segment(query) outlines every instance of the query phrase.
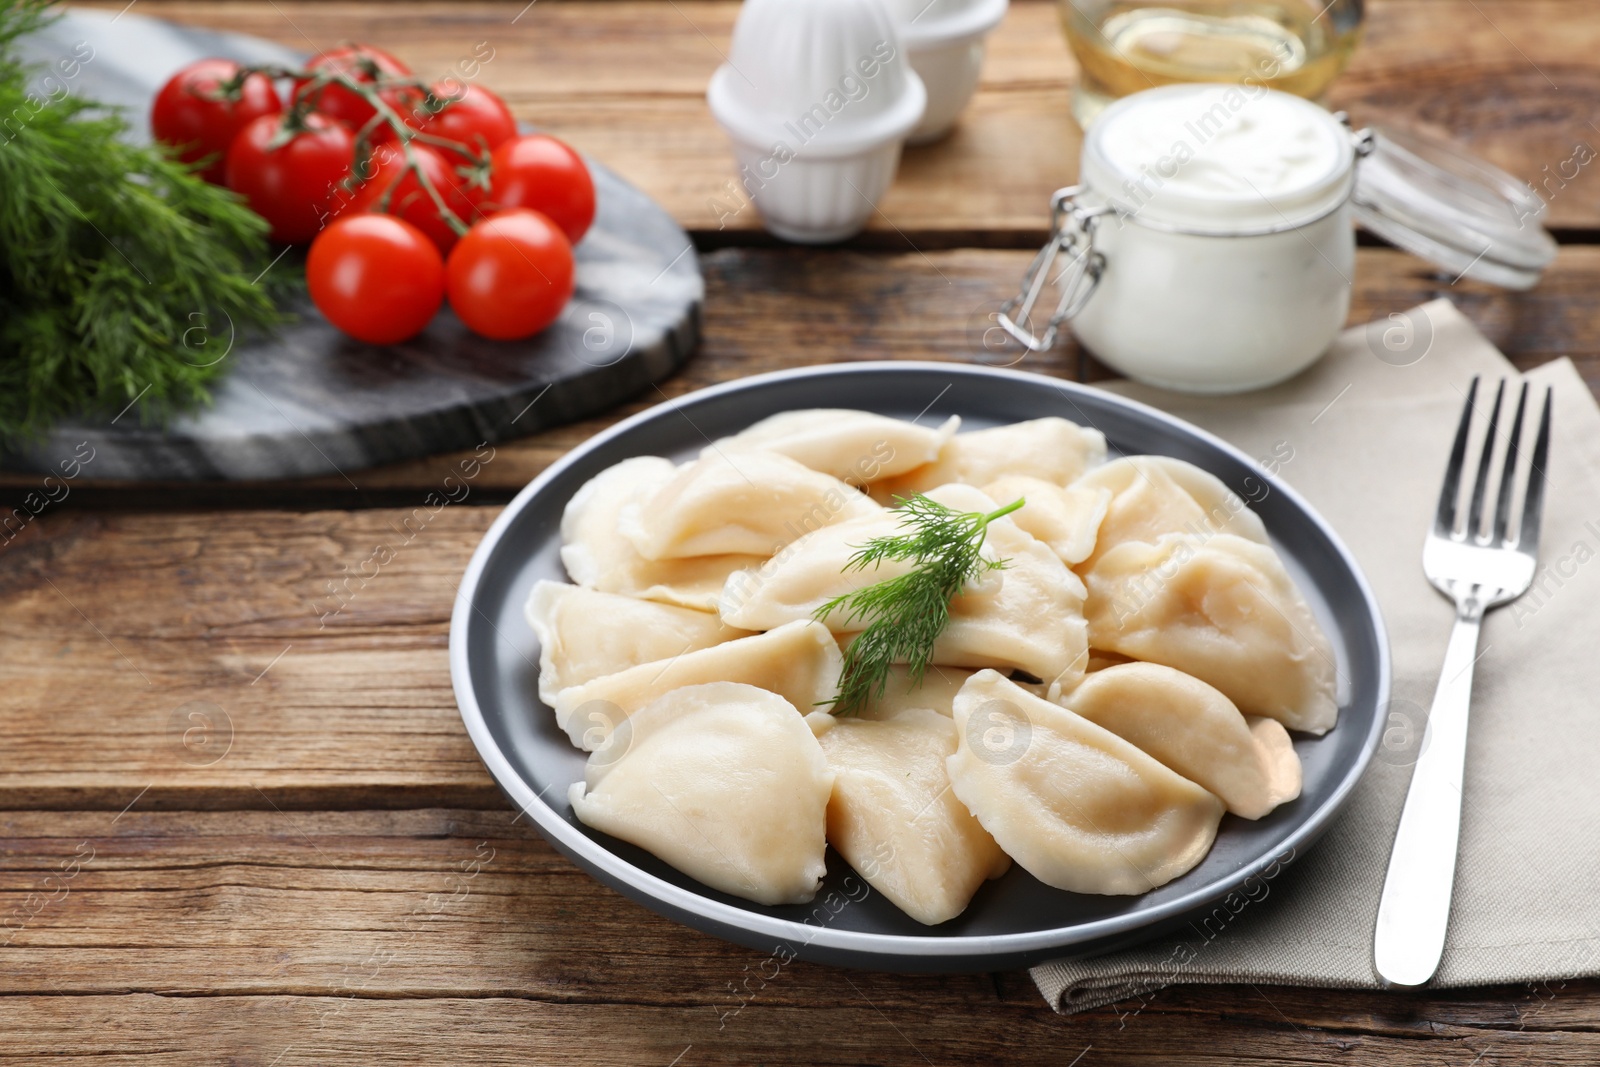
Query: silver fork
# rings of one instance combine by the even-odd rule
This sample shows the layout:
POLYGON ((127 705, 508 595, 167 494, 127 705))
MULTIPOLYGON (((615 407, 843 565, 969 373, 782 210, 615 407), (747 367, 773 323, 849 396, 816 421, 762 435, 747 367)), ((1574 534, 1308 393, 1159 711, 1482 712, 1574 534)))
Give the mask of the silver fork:
POLYGON ((1515 536, 1509 528, 1518 453, 1528 399, 1528 385, 1524 383, 1509 433, 1493 517, 1485 515, 1486 497, 1506 381, 1497 390, 1464 521, 1459 522, 1458 500, 1478 384, 1474 377, 1451 452, 1433 526, 1424 544, 1423 569, 1430 582, 1456 605, 1456 618, 1427 725, 1426 743, 1415 767, 1393 848, 1380 903, 1375 934, 1374 963, 1381 978, 1394 985, 1417 986, 1427 982, 1436 971, 1445 941, 1457 855, 1469 704, 1481 622, 1486 611, 1510 602, 1528 590, 1535 575, 1551 424, 1552 394, 1546 390, 1515 536))

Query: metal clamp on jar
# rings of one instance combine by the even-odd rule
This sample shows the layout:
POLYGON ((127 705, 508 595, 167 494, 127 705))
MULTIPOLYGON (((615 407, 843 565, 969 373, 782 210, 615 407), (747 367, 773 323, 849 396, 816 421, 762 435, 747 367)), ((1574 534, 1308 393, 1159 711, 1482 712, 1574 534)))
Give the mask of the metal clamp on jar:
POLYGON ((1557 251, 1539 222, 1545 204, 1529 187, 1483 161, 1417 134, 1373 128, 1353 134, 1340 116, 1299 98, 1259 86, 1173 85, 1134 94, 1111 105, 1090 128, 1083 147, 1080 182, 1052 198, 1052 238, 1030 265, 1019 294, 1004 304, 997 319, 1006 332, 1034 352, 1053 346, 1063 321, 1098 359, 1133 379, 1186 392, 1225 393, 1263 387, 1291 377, 1317 359, 1339 333, 1347 318, 1355 263, 1354 222, 1459 276, 1522 290, 1534 284, 1557 251), (1047 284, 1055 283, 1059 299, 1042 331, 1033 329, 1032 316, 1047 284))

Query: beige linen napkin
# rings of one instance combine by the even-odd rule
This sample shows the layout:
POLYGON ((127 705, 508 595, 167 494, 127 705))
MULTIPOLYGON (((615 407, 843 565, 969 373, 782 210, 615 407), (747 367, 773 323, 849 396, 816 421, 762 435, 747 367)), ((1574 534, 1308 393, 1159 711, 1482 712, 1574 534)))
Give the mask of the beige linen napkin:
MULTIPOLYGON (((1372 938, 1380 891, 1416 748, 1404 745, 1404 719, 1425 719, 1451 628, 1452 608, 1424 579, 1419 559, 1457 420, 1471 375, 1515 376, 1510 363, 1443 299, 1345 334, 1315 367, 1283 386, 1242 396, 1197 399, 1121 382, 1109 387, 1201 425, 1257 457, 1292 455, 1278 473, 1325 516, 1355 554, 1377 593, 1388 625, 1394 662, 1394 748, 1381 751, 1328 835, 1271 882, 1265 898, 1242 909, 1218 934, 1195 927, 1110 956, 1045 963, 1031 973, 1050 1004, 1065 1013, 1123 1001, 1133 1011, 1173 983, 1264 983, 1373 988, 1372 938)), ((1600 973, 1600 648, 1600 408, 1570 362, 1562 358, 1527 375, 1540 396, 1546 383, 1554 387, 1554 425, 1538 579, 1529 595, 1487 616, 1476 668, 1457 875, 1447 943, 1434 986, 1455 986, 1563 979, 1600 973)))

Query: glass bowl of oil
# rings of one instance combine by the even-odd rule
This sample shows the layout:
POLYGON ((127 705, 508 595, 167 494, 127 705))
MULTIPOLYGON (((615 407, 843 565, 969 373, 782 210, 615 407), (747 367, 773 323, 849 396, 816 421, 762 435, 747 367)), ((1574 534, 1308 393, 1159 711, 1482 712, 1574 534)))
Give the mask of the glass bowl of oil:
POLYGON ((1359 39, 1363 22, 1363 0, 1057 0, 1066 39, 1078 62, 1081 72, 1073 97, 1073 115, 1085 128, 1107 104, 1125 95, 1162 85, 1199 82, 1257 84, 1319 101, 1346 64, 1359 39))

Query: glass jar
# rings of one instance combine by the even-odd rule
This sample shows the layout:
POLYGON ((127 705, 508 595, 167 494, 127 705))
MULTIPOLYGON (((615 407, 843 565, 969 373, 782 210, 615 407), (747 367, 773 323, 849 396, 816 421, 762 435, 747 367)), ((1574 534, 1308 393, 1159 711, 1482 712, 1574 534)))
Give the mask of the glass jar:
POLYGON ((1353 134, 1340 117, 1298 97, 1257 86, 1176 85, 1134 94, 1110 106, 1085 137, 1079 184, 1055 194, 1052 239, 1032 262, 1019 295, 1003 305, 997 320, 1006 332, 1034 351, 1050 347, 1064 321, 1100 361, 1133 379, 1186 392, 1225 393, 1263 387, 1290 377, 1320 357, 1345 325, 1355 267, 1354 220, 1451 272, 1514 288, 1529 288, 1555 254, 1555 243, 1537 223, 1544 203, 1528 186, 1450 146, 1398 131, 1371 129, 1353 134), (1032 310, 1050 281, 1060 289, 1056 308, 1042 333, 1031 329, 1032 310))
POLYGON ((1360 37, 1364 12, 1361 0, 1057 0, 1064 33, 1081 71, 1073 96, 1073 115, 1085 130, 1110 101, 1150 88, 1179 83, 1238 83, 1248 81, 1314 100, 1320 99, 1345 66, 1360 37))

